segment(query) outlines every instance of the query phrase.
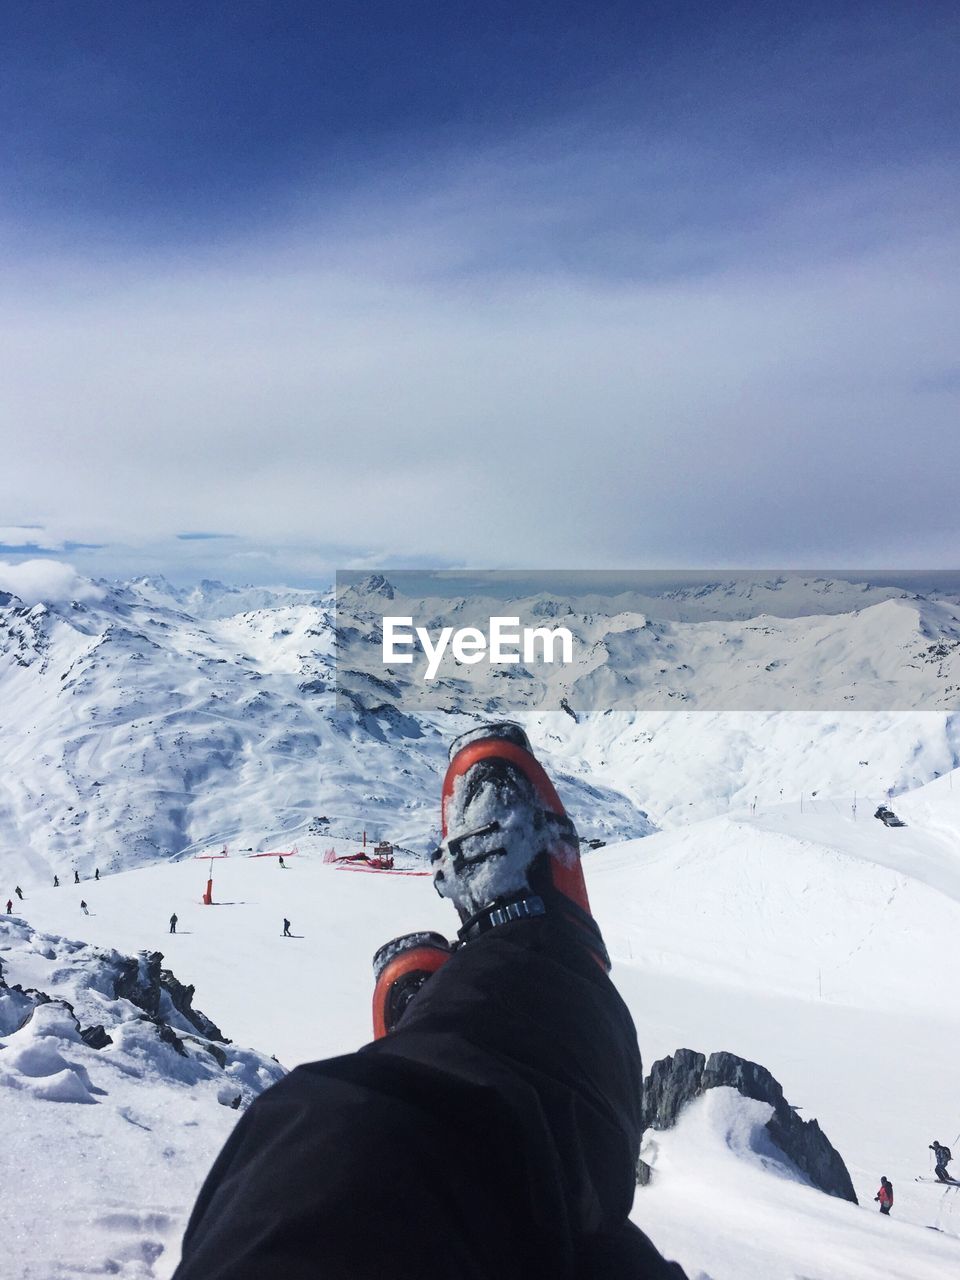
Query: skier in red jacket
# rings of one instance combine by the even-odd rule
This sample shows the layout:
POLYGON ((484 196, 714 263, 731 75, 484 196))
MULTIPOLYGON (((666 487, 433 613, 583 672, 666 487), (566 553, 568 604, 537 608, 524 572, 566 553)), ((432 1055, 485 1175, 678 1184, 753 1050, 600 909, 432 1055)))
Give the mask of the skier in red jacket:
POLYGON ((893 1190, 892 1185, 886 1176, 882 1176, 881 1181, 881 1185, 875 1199, 880 1205, 880 1211, 882 1214, 889 1215, 893 1202, 893 1190))

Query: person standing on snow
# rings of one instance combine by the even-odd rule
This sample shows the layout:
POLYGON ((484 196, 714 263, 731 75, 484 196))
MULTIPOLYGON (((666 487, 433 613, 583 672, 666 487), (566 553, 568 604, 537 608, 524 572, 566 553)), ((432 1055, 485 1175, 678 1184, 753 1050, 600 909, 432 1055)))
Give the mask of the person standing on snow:
POLYGON ((12 899, 8 899, 6 906, 6 910, 7 914, 12 914, 12 905, 13 907, 12 899))
POLYGON ((886 1176, 881 1176, 881 1185, 874 1200, 880 1203, 880 1212, 885 1215, 889 1215, 893 1202, 893 1190, 892 1185, 886 1176))
POLYGON ((290 928, 290 921, 284 917, 283 924, 283 937, 291 937, 290 928))
POLYGON ((929 1147, 934 1153, 935 1159, 935 1173, 937 1178, 941 1181, 953 1181, 947 1171, 947 1165, 952 1159, 952 1154, 949 1148, 935 1140, 929 1147))
POLYGON ((169 923, 169 931, 171 934, 175 934, 178 920, 176 913, 173 913, 170 918, 169 923))
POLYGON ((59 887, 59 879, 57 874, 55 874, 53 880, 53 887, 59 887))
POLYGON ((279 867, 283 869, 287 869, 286 868, 283 855, 279 855, 279 867))
POLYGON ((100 877, 99 868, 95 868, 95 881, 99 881, 100 877))
POLYGON ((81 909, 85 915, 89 915, 87 903, 83 900, 81 900, 80 905, 81 909))
POLYGON ((374 1042, 354 1053, 298 1067, 253 1101, 231 1134, 203 1185, 188 1223, 175 1280, 254 1280, 281 1270, 285 1280, 468 1276, 473 1280, 580 1280, 688 1280, 630 1220, 642 1131, 642 1068, 632 1018, 608 976, 610 960, 586 896, 575 829, 520 726, 502 723, 478 728, 454 743, 442 794, 443 841, 433 856, 435 885, 461 917, 457 943, 424 931, 388 942, 375 956, 374 1042), (389 1190, 370 1197, 373 1181, 389 1190))
POLYGON ((79 871, 75 869, 74 874, 74 881, 75 885, 80 883, 79 871))
POLYGON ((21 889, 18 884, 15 888, 15 893, 19 900, 23 901, 23 894, 21 889))

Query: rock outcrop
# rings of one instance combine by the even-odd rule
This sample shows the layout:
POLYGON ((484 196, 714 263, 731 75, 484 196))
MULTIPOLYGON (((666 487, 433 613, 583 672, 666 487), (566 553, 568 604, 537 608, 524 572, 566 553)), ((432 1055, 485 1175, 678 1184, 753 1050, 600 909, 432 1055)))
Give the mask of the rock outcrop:
POLYGON ((230 1043, 214 1022, 192 1006, 195 987, 181 983, 170 970, 162 968, 163 954, 159 952, 142 952, 137 959, 123 957, 114 981, 114 995, 118 998, 125 998, 144 1011, 150 1019, 160 1024, 171 1023, 171 1013, 177 1014, 205 1039, 226 1044, 230 1043))
MULTIPOLYGON (((803 1120, 786 1100, 781 1086, 767 1068, 728 1052, 713 1053, 708 1057, 688 1049, 680 1049, 672 1056, 655 1062, 643 1085, 642 1116, 644 1127, 661 1130, 673 1127, 683 1106, 709 1089, 726 1086, 734 1088, 746 1097, 767 1103, 774 1109, 766 1127, 773 1142, 816 1187, 830 1195, 857 1203, 853 1185, 842 1158, 826 1137, 816 1119, 803 1120)), ((638 1184, 643 1185, 650 1181, 651 1169, 641 1161, 637 1176, 638 1184)))

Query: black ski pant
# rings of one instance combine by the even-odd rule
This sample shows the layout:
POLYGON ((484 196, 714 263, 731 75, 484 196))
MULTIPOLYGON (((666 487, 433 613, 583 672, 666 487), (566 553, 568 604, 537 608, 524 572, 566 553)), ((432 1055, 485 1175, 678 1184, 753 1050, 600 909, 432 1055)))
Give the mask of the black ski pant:
POLYGON ((457 951, 416 997, 394 1033, 356 1053, 300 1067, 256 1100, 238 1124, 205 1181, 187 1228, 177 1280, 368 1280, 488 1280, 571 1280, 588 1277, 629 1280, 686 1280, 680 1266, 668 1263, 629 1221, 640 1137, 641 1065, 632 1019, 611 982, 592 959, 545 919, 504 924, 457 951))

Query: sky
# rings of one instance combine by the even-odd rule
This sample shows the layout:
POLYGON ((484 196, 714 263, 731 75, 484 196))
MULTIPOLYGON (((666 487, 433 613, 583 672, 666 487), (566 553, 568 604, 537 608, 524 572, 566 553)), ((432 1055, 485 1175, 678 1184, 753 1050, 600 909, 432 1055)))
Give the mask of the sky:
POLYGON ((960 16, 954 4, 562 3, 168 3, 148 6, 36 0, 0 14, 0 584, 35 559, 90 577, 163 573, 175 581, 326 583, 337 568, 370 566, 605 569, 836 565, 955 568, 959 556, 955 477, 960 469, 958 98, 960 16))

